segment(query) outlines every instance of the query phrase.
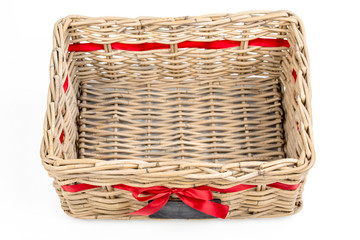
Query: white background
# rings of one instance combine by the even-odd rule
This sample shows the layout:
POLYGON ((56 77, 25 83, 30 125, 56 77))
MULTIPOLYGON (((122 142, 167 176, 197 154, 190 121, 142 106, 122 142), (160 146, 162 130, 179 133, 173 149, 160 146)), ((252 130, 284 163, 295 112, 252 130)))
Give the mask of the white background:
POLYGON ((8 3, 1 1, 0 11, 0 48, 0 182, 0 239, 150 239, 292 239, 360 239, 359 226, 359 197, 360 143, 359 139, 360 83, 359 7, 355 5, 357 1, 308 1, 244 0, 228 1, 224 0, 210 1, 183 0, 171 1, 139 0, 129 1, 108 1, 104 0, 92 1, 61 0, 55 1, 12 1, 8 3), (313 97, 313 118, 317 162, 309 174, 304 193, 304 209, 297 214, 289 217, 266 219, 234 220, 164 220, 150 221, 80 220, 69 217, 62 212, 57 195, 52 187, 52 181, 47 175, 41 164, 39 153, 49 80, 48 66, 52 47, 52 32, 54 23, 62 17, 72 14, 95 16, 122 16, 126 17, 149 16, 169 17, 188 15, 199 15, 213 13, 231 13, 249 10, 280 10, 282 9, 293 11, 302 19, 305 25, 310 56, 313 97))

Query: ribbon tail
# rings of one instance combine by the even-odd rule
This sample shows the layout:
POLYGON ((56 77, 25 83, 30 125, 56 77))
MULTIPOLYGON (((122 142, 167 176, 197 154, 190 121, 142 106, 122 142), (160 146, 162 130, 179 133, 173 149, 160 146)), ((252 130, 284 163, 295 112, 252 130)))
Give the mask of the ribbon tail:
POLYGON ((168 194, 166 195, 161 197, 154 200, 144 207, 140 209, 128 214, 137 215, 148 216, 153 214, 160 210, 168 201, 170 194, 168 194))
POLYGON ((210 200, 203 200, 189 197, 179 194, 179 198, 187 205, 199 211, 215 217, 225 219, 227 215, 229 210, 229 206, 209 201, 210 200))

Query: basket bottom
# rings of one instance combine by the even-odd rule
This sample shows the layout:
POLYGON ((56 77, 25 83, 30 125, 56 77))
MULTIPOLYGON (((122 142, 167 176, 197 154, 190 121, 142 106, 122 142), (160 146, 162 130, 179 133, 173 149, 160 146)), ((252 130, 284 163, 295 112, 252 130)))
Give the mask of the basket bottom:
POLYGON ((282 124, 283 116, 281 101, 280 84, 278 78, 265 75, 259 77, 237 76, 180 80, 174 83, 174 80, 162 79, 141 82, 137 79, 117 80, 83 80, 81 86, 79 140, 79 158, 92 158, 104 160, 136 160, 165 162, 182 160, 216 162, 235 162, 251 159, 271 160, 285 157, 283 148, 284 140, 282 124))

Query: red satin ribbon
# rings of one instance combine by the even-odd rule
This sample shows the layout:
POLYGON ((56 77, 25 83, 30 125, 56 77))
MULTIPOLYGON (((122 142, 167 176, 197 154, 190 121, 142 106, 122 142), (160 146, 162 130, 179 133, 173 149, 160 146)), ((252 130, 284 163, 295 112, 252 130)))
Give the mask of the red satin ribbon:
MULTIPOLYGON (((128 214, 147 216, 154 214, 162 208, 168 201, 171 194, 175 194, 187 205, 197 210, 212 216, 225 219, 229 210, 229 206, 222 204, 211 202, 213 198, 212 191, 223 193, 229 193, 242 191, 256 187, 256 185, 252 185, 240 184, 230 188, 224 189, 216 188, 207 186, 203 186, 192 188, 170 188, 163 186, 157 186, 144 188, 138 187, 133 187, 122 184, 112 186, 115 188, 130 191, 135 199, 139 201, 148 201, 153 200, 146 206, 136 211, 128 214), (148 195, 144 197, 140 197, 141 194, 148 195)), ((85 184, 76 184, 74 185, 62 185, 63 190, 73 193, 100 187, 100 186, 85 184)), ((295 190, 299 187, 300 183, 292 185, 290 185, 277 182, 266 186, 286 190, 295 190)))
MULTIPOLYGON (((241 41, 225 40, 215 40, 217 41, 207 42, 185 41, 178 44, 178 48, 195 48, 216 49, 220 49, 227 48, 236 47, 240 46, 241 41)), ((114 50, 140 51, 144 51, 162 49, 169 49, 171 44, 151 43, 132 44, 120 43, 111 43, 111 48, 114 50)), ((248 46, 273 47, 291 47, 288 41, 284 39, 275 39, 257 38, 259 39, 248 40, 248 46)), ((105 49, 103 44, 87 43, 78 43, 76 44, 70 44, 68 50, 68 51, 73 52, 84 52, 101 50, 105 49)))
POLYGON ((297 74, 295 70, 296 69, 293 69, 292 73, 295 83, 297 79, 297 74))
POLYGON ((66 93, 68 88, 68 80, 69 82, 68 77, 67 75, 63 85, 64 92, 66 93))
POLYGON ((64 131, 63 129, 60 135, 59 139, 61 143, 62 144, 64 140, 64 131))

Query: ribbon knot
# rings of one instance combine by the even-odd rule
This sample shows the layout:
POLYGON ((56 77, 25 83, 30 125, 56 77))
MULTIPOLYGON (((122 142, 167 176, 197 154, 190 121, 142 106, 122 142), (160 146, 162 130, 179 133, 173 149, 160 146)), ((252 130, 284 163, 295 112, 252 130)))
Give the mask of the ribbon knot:
POLYGON ((170 191, 171 189, 171 193, 181 193, 182 191, 182 189, 180 188, 171 188, 170 191))

